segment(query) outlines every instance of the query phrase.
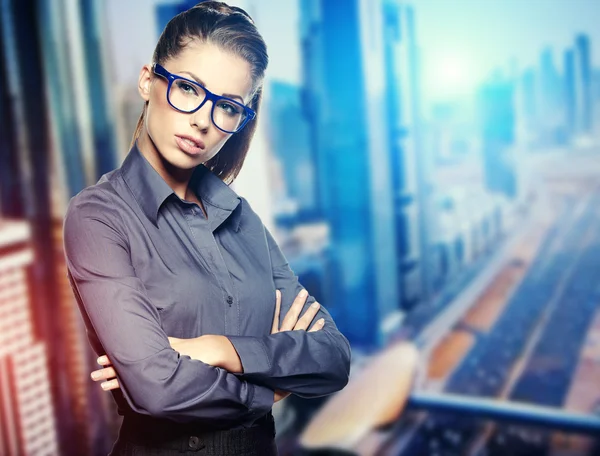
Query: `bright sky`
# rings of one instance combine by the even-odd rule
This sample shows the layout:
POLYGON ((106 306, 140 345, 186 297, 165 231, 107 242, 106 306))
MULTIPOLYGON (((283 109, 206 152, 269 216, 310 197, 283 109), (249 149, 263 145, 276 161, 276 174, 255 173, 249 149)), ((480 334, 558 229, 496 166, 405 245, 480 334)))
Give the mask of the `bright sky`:
POLYGON ((582 32, 589 34, 591 42, 592 61, 596 66, 600 66, 600 0, 414 0, 418 39, 423 52, 423 66, 424 88, 432 98, 443 98, 471 90, 498 66, 507 69, 511 59, 515 59, 519 69, 538 63, 541 51, 548 46, 553 47, 555 63, 562 72, 563 50, 572 45, 576 34, 582 32))

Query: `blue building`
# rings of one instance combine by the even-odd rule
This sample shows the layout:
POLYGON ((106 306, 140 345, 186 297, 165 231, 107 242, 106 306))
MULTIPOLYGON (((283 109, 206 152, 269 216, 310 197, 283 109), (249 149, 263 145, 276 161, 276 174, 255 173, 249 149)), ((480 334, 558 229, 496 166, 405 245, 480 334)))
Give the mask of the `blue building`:
POLYGON ((515 198, 517 194, 517 181, 515 173, 515 165, 510 153, 510 146, 514 144, 515 134, 514 85, 513 81, 508 81, 497 78, 484 85, 479 94, 479 103, 481 123, 484 174, 486 186, 490 191, 503 193, 510 198, 515 198))
POLYGON ((540 112, 544 115, 539 119, 543 121, 541 127, 541 139, 543 144, 553 145, 556 144, 565 144, 566 138, 564 123, 563 98, 563 88, 558 71, 555 65, 553 55, 551 48, 545 48, 540 55, 540 62, 539 75, 540 75, 539 94, 538 92, 540 112))
POLYGON ((91 115, 91 130, 95 162, 95 175, 96 181, 100 176, 118 167, 117 158, 115 129, 110 110, 110 82, 106 80, 106 62, 102 56, 103 52, 102 29, 104 14, 103 5, 99 2, 92 0, 79 1, 83 52, 84 56, 84 75, 88 87, 89 111, 91 115))
POLYGON ((576 37, 574 50, 575 58, 575 90, 577 129, 578 133, 590 133, 593 125, 592 96, 591 91, 591 76, 590 43, 589 38, 586 34, 581 34, 576 37))
POLYGON ((575 78, 575 61, 573 49, 567 49, 564 53, 564 85, 565 119, 566 127, 570 135, 574 133, 576 129, 577 120, 576 115, 577 110, 576 103, 576 91, 575 87, 576 83, 575 78))
POLYGON ((524 102, 524 113, 529 122, 530 127, 534 128, 536 124, 535 120, 538 113, 535 94, 536 94, 536 80, 534 68, 529 68, 524 73, 522 77, 523 94, 524 102))
POLYGON ((300 103, 300 87, 280 81, 273 81, 268 88, 269 94, 265 109, 267 113, 269 125, 268 136, 272 151, 282 165, 282 176, 287 191, 287 195, 297 206, 295 213, 288 218, 290 223, 295 224, 313 221, 320 219, 320 212, 318 207, 314 165, 314 151, 310 146, 308 124, 302 114, 302 109, 300 103))
POLYGON ((402 302, 399 291, 402 281, 398 255, 399 247, 397 237, 404 229, 396 226, 398 201, 394 201, 395 194, 394 183, 402 180, 402 174, 392 176, 391 169, 400 165, 391 158, 390 141, 403 137, 400 114, 387 112, 382 108, 394 102, 389 99, 390 66, 386 67, 387 50, 382 31, 385 25, 383 4, 356 0, 343 3, 330 0, 303 0, 300 5, 301 17, 301 45, 303 61, 303 109, 310 126, 311 144, 316 154, 315 166, 320 207, 330 227, 332 280, 328 285, 326 301, 334 314, 339 327, 354 345, 372 348, 381 345, 386 337, 384 326, 400 312, 402 302), (392 123, 397 133, 390 135, 392 123))
POLYGON ((419 54, 417 49, 414 13, 413 8, 398 0, 385 0, 383 4, 383 34, 386 98, 390 102, 384 104, 388 121, 388 138, 395 222, 397 239, 396 252, 398 260, 398 290, 402 308, 408 311, 429 296, 431 266, 428 253, 429 241, 427 235, 428 218, 425 210, 427 203, 424 191, 428 173, 423 159, 421 140, 421 111, 419 54))
POLYGON ((104 11, 98 2, 87 0, 79 3, 75 14, 64 14, 57 2, 43 1, 38 3, 39 16, 45 19, 41 23, 41 28, 44 64, 47 69, 46 80, 48 87, 52 124, 56 149, 60 151, 60 157, 67 183, 67 195, 72 196, 88 185, 95 183, 101 175, 117 167, 116 136, 110 106, 110 94, 108 87, 106 62, 103 58, 102 24, 104 11), (69 47, 59 44, 70 41, 69 47), (73 36, 79 37, 73 41, 73 36))

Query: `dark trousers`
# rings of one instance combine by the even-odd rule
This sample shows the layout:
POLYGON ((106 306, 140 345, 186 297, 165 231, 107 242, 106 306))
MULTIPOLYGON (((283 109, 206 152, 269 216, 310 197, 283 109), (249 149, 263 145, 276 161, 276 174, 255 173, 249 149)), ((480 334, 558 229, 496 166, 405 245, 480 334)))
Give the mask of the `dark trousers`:
POLYGON ((207 429, 206 425, 186 423, 178 423, 166 420, 162 420, 142 415, 125 415, 120 429, 118 438, 108 456, 131 456, 138 455, 159 456, 180 455, 184 453, 206 456, 278 456, 275 440, 275 425, 272 413, 270 412, 255 422, 253 427, 249 428, 220 430, 216 429, 207 429))

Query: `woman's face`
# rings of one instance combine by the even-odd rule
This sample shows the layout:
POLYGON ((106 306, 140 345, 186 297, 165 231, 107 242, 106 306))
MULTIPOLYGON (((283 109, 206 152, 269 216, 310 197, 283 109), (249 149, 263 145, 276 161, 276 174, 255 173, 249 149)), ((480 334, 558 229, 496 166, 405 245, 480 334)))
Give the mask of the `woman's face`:
MULTIPOLYGON (((211 118, 212 101, 207 101, 200 109, 193 113, 184 113, 176 110, 168 103, 166 95, 168 84, 167 79, 152 73, 151 65, 145 65, 140 73, 139 90, 143 99, 149 102, 146 115, 146 130, 158 154, 173 166, 180 169, 189 169, 207 161, 216 155, 231 135, 222 131, 213 124, 211 118), (182 142, 187 135, 196 141, 196 153, 192 153, 182 142)), ((227 96, 245 105, 249 104, 252 87, 251 68, 247 61, 212 44, 192 41, 177 56, 164 62, 163 66, 167 71, 191 80, 195 80, 215 94, 227 96)))

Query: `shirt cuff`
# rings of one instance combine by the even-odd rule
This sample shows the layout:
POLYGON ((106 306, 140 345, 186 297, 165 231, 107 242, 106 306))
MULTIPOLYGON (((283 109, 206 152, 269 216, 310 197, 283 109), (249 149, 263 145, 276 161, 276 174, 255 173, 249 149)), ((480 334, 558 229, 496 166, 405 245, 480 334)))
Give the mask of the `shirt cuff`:
POLYGON ((245 336, 226 336, 230 341, 237 352, 241 361, 243 370, 243 374, 263 374, 268 375, 271 371, 271 363, 267 355, 266 349, 263 342, 259 337, 245 336))
POLYGON ((259 418, 268 413, 272 408, 274 404, 274 390, 268 387, 255 384, 253 384, 255 392, 251 403, 250 407, 249 407, 254 417, 259 418))

